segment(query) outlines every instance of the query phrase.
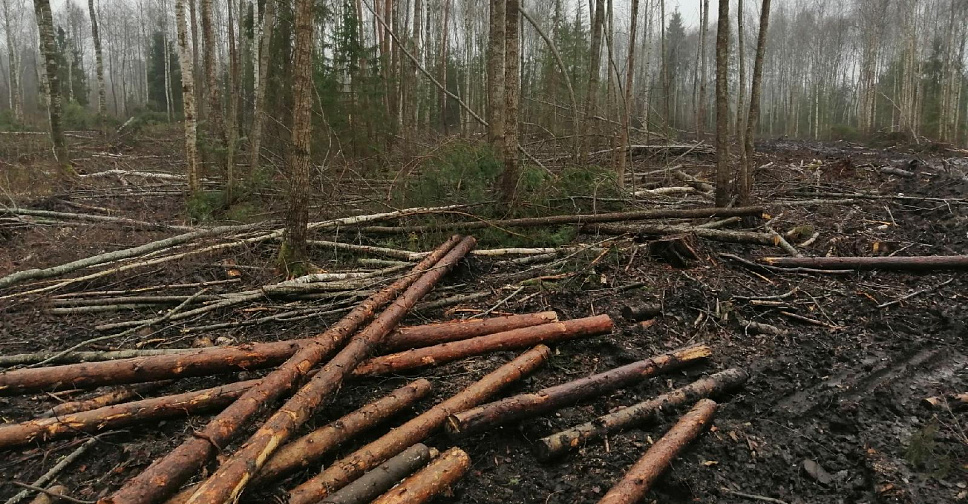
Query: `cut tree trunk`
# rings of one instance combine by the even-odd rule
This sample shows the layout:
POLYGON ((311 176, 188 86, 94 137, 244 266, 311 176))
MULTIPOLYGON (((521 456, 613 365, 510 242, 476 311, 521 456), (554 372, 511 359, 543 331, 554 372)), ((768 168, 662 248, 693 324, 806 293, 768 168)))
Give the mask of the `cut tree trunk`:
POLYGON ((537 455, 541 460, 546 460, 591 441, 644 422, 663 412, 703 398, 719 395, 741 386, 748 378, 748 374, 741 369, 733 368, 701 379, 690 384, 659 396, 599 417, 591 421, 541 439, 536 446, 537 455))
POLYGON ((373 358, 360 364, 353 373, 358 376, 376 375, 399 372, 424 366, 442 364, 470 356, 479 355, 489 352, 522 348, 544 343, 548 344, 564 340, 607 333, 611 331, 613 324, 608 314, 598 316, 545 324, 538 326, 523 328, 479 337, 411 350, 389 355, 373 358))
MULTIPOLYGON (((318 407, 336 393, 345 378, 375 349, 381 344, 383 339, 424 295, 465 256, 475 247, 477 241, 472 237, 466 237, 417 280, 392 304, 368 326, 352 338, 341 351, 330 360, 320 371, 258 429, 241 448, 221 464, 219 468, 201 485, 189 500, 188 504, 210 504, 235 502, 247 483, 258 472, 268 459, 311 415, 318 407)), ((227 430, 225 424, 213 424, 221 432, 227 430)), ((234 418, 226 417, 236 425, 241 426, 243 422, 234 422, 234 418)), ((272 375, 262 380, 267 383, 272 375)))
POLYGON ((95 409, 128 401, 172 383, 169 379, 164 381, 152 382, 135 386, 123 387, 89 399, 62 403, 39 415, 40 418, 60 417, 66 415, 95 409))
POLYGON ((58 417, 33 420, 21 423, 0 425, 0 449, 29 443, 38 440, 45 440, 73 436, 85 432, 95 432, 144 423, 151 420, 180 417, 212 410, 231 404, 234 400, 261 380, 255 379, 203 390, 124 403, 58 417))
POLYGON ((665 371, 670 371, 711 356, 711 349, 704 345, 697 345, 636 362, 607 371, 531 393, 521 394, 490 403, 450 416, 447 425, 448 434, 457 435, 467 435, 483 431, 500 425, 550 412, 631 384, 665 371))
POLYGON ((369 226, 361 229, 366 232, 387 233, 423 233, 427 232, 489 228, 528 227, 564 224, 586 224, 610 222, 673 218, 691 219, 696 218, 758 216, 764 212, 766 208, 759 206, 750 207, 714 208, 665 209, 583 215, 560 215, 544 217, 523 218, 502 220, 483 220, 435 225, 389 227, 379 226, 369 226))
MULTIPOLYGON (((200 349, 184 349, 159 355, 115 359, 106 361, 14 370, 0 373, 0 395, 23 393, 42 390, 59 390, 150 381, 191 376, 202 376, 240 370, 254 370, 278 365, 288 359, 305 344, 312 342, 314 338, 264 343, 250 343, 227 347, 215 347, 200 349)), ((558 318, 554 311, 460 322, 452 322, 399 328, 388 336, 383 344, 384 348, 393 349, 408 348, 438 342, 466 339, 548 322, 558 318)))
POLYGON ((432 457, 432 450, 422 443, 418 443, 379 466, 371 470, 355 481, 321 501, 321 504, 366 504, 393 487, 401 480, 429 462, 432 457))
POLYGON ((641 501, 656 480, 683 448, 700 434, 712 420, 718 404, 708 399, 702 399, 685 415, 633 465, 622 479, 600 500, 598 504, 633 504, 641 501))
POLYGON ((768 265, 779 267, 800 267, 830 270, 894 270, 917 271, 958 270, 968 270, 968 254, 960 256, 889 256, 867 257, 769 257, 761 259, 768 265))
MULTIPOLYGON (((290 390, 306 376, 310 369, 337 348, 364 323, 372 318, 375 311, 406 289, 401 297, 405 297, 412 287, 430 279, 432 285, 448 268, 441 268, 459 245, 456 235, 446 242, 416 266, 411 274, 400 279, 362 303, 339 322, 317 337, 312 344, 303 345, 298 352, 206 425, 204 429, 184 442, 164 457, 157 460, 143 472, 128 482, 112 495, 102 500, 102 504, 158 503, 169 497, 213 455, 218 447, 227 446, 235 436, 258 412, 290 390), (422 273, 419 279, 415 276, 422 273)), ((334 379, 333 363, 341 364, 339 357, 346 352, 346 347, 309 383, 315 383, 318 376, 325 375, 327 379, 334 379)), ((358 362, 354 362, 344 373, 349 373, 358 362)), ((342 380, 335 380, 335 386, 342 380)))
POLYGON ((371 468, 399 453, 407 447, 422 441, 443 425, 449 415, 465 410, 479 404, 503 388, 527 375, 542 365, 551 356, 551 350, 542 344, 530 350, 485 376, 456 395, 442 402, 390 432, 331 465, 321 473, 290 491, 289 504, 312 504, 343 487, 371 468))
POLYGON ((632 322, 636 322, 662 315, 662 306, 658 304, 635 304, 633 305, 627 305, 622 308, 621 313, 622 317, 628 321, 632 322))
POLYGON ((466 473, 470 467, 471 461, 467 453, 457 447, 453 447, 423 469, 409 477, 387 493, 374 500, 371 504, 418 504, 426 502, 446 490, 466 473))

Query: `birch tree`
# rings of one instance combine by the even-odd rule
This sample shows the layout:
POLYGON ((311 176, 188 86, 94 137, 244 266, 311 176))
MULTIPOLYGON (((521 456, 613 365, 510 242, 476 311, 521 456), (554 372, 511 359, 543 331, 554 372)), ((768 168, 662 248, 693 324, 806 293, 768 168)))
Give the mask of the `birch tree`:
POLYGON ((70 163, 64 134, 61 122, 62 104, 60 80, 58 76, 57 59, 57 53, 51 8, 48 0, 34 0, 35 11, 40 43, 40 51, 43 58, 47 85, 46 90, 46 101, 48 106, 49 130, 52 141, 55 159, 62 168, 63 172, 67 174, 73 173, 70 163))

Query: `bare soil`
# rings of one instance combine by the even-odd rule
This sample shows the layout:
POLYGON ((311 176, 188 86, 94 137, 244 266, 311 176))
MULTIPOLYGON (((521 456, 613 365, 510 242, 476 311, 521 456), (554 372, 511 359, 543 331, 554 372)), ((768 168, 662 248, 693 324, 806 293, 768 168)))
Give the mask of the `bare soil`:
MULTIPOLYGON (((742 390, 723 399, 712 429, 690 445, 650 493, 646 502, 683 503, 756 502, 733 492, 769 497, 789 503, 943 503, 968 501, 968 413, 954 409, 929 409, 921 403, 927 396, 968 391, 968 278, 962 273, 853 272, 843 275, 775 272, 747 267, 718 254, 730 253, 753 261, 783 251, 762 246, 700 242, 701 260, 679 268, 643 253, 613 253, 589 268, 589 258, 570 261, 561 271, 579 273, 567 279, 531 284, 494 313, 557 310, 563 319, 608 312, 616 322, 616 331, 608 336, 558 345, 550 364, 505 392, 532 391, 697 342, 711 345, 715 354, 708 363, 665 375, 552 414, 461 440, 436 435, 427 443, 440 449, 460 445, 474 460, 470 474, 437 502, 482 503, 595 503, 675 420, 680 412, 588 445, 562 459, 540 464, 530 450, 536 439, 731 366, 747 368, 752 378, 742 390), (633 302, 661 302, 664 313, 649 328, 621 319, 621 307, 633 302), (737 319, 771 324, 786 331, 785 335, 757 334, 737 319), (877 306, 930 286, 934 289, 883 309, 877 306), (756 304, 750 298, 784 295, 779 306, 756 304), (781 314, 791 312, 824 324, 816 326, 781 314)), ((819 239, 800 250, 806 255, 968 255, 968 159, 965 152, 936 145, 881 148, 779 140, 762 143, 758 157, 756 199, 768 205, 777 231, 801 230, 794 244, 819 231, 819 239), (910 179, 876 171, 885 165, 914 171, 910 179)), ((57 478, 79 499, 94 500, 109 493, 207 421, 201 416, 147 424, 111 434, 57 478)), ((0 274, 58 263, 169 236, 171 232, 79 225, 0 226, 0 274)), ((0 301, 0 353, 63 349, 97 335, 95 324, 150 316, 145 311, 61 316, 48 314, 49 298, 0 301)), ((155 188, 109 180, 68 193, 55 189, 19 204, 35 208, 84 212, 64 201, 110 209, 112 214, 156 222, 185 223, 183 196, 159 183, 155 188)), ((277 280, 271 245, 234 252, 230 257, 204 257, 75 286, 74 290, 97 290, 225 279, 227 258, 242 272, 242 285, 215 286, 210 292, 237 291, 277 280)), ((311 421, 318 427, 418 376, 435 383, 434 396, 390 423, 395 424, 456 391, 512 357, 499 352, 401 376, 354 382, 311 421)), ((529 268, 473 258, 445 280, 433 297, 484 290, 490 297, 455 307, 413 313, 406 324, 470 316, 508 296, 507 275, 529 268)), ((330 316, 184 335, 176 328, 96 345, 89 348, 191 346, 201 337, 217 343, 287 339, 317 333, 336 318, 330 316)), ((84 439, 45 442, 0 453, 0 481, 32 482, 84 439)), ((60 401, 90 393, 0 397, 0 416, 7 422, 27 420, 60 401)), ((254 311, 228 310, 191 323, 236 320, 282 309, 269 300, 254 311)), ((253 372, 182 381, 162 391, 168 393, 249 377, 253 372)), ((352 258, 319 251, 314 257, 316 264, 334 271, 354 264, 352 258)), ((244 498, 254 503, 281 496, 306 474, 244 498)), ((710 160, 690 157, 678 160, 690 174, 710 176, 710 160)), ((165 149, 145 147, 139 170, 152 158, 177 167, 165 149)), ((383 426, 340 449, 323 466, 381 434, 383 426)), ((664 166, 668 159, 638 159, 637 172, 664 166)), ((128 147, 120 159, 132 167, 140 147, 128 147)), ((111 168, 90 156, 87 169, 111 168)), ((319 206, 319 215, 341 213, 337 207, 319 206)), ((19 489, 4 484, 0 497, 6 499, 19 489)), ((18 169, 15 164, 2 163, 0 171, 18 169)), ((583 243, 604 239, 582 234, 583 243)))

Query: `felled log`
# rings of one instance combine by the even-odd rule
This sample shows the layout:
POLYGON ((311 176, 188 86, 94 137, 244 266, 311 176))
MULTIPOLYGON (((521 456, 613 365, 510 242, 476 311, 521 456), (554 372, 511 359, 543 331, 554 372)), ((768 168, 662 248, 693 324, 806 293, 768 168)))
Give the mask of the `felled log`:
MULTIPOLYGON (((131 383, 181 377, 207 375, 239 370, 251 370, 275 366, 289 358, 303 345, 314 338, 299 339, 265 343, 248 343, 234 346, 193 349, 164 350, 144 357, 130 357, 121 352, 117 353, 105 352, 106 361, 14 370, 0 373, 0 396, 34 391, 92 387, 104 385, 131 383), (122 357, 114 360, 115 355, 122 357)), ((474 337, 558 320, 554 311, 460 322, 451 322, 399 328, 385 338, 382 348, 394 350, 474 337)), ((99 356, 92 352, 79 352, 78 357, 84 360, 95 360, 99 356)), ((17 364, 37 360, 24 354, 21 359, 15 359, 17 364)), ((38 354, 37 359, 49 358, 55 354, 38 354)))
POLYGON ((453 435, 477 433, 500 425, 530 417, 537 416, 611 391, 662 372, 672 370, 708 357, 712 350, 706 345, 697 345, 636 362, 607 371, 531 393, 521 394, 479 406, 450 416, 447 421, 447 432, 453 435))
MULTIPOLYGON (((360 344, 360 335, 386 334, 393 326, 379 323, 388 313, 397 320, 402 317, 400 301, 415 302, 411 295, 426 292, 457 260, 451 253, 459 250, 463 242, 455 235, 414 267, 413 271, 364 301, 346 316, 310 343, 305 344, 281 366, 266 376, 207 424, 204 429, 190 437, 165 456, 157 460, 139 475, 127 482, 112 495, 101 500, 102 504, 159 503, 171 496, 219 450, 230 443, 238 432, 262 409, 292 389, 319 362, 345 341, 361 326, 373 317, 376 310, 400 294, 400 298, 363 331, 355 337, 303 388, 320 383, 318 379, 321 375, 335 387, 340 386, 343 374, 347 374, 359 363, 354 358, 371 347, 369 338, 360 344)), ((293 397, 313 400, 313 394, 302 395, 302 390, 293 397)), ((267 459, 272 451, 260 456, 260 467, 267 459)), ((286 411, 287 414, 309 415, 305 410, 298 413, 286 411)), ((281 445, 286 439, 282 437, 275 446, 281 445)), ((236 454, 245 452, 244 446, 236 454)), ((204 482, 199 491, 205 488, 204 482)))
POLYGON ((358 376, 378 375, 403 371, 423 366, 437 365, 470 356, 496 351, 521 348, 543 343, 551 343, 563 340, 608 333, 612 328, 612 321, 608 315, 597 316, 552 323, 524 328, 421 348, 373 358, 361 363, 353 373, 358 376))
POLYGON ((470 467, 470 458, 464 451, 457 447, 453 447, 428 465, 423 469, 407 478, 397 486, 371 503, 374 504, 420 504, 426 502, 447 489, 464 475, 470 467))
MULTIPOLYGON (((248 482, 258 472, 268 459, 311 415, 319 405, 330 398, 340 387, 344 379, 374 350, 382 343, 382 339, 403 319, 414 305, 476 245, 474 237, 465 237, 408 288, 368 326, 357 334, 305 385, 300 389, 250 437, 248 441, 227 459, 223 461, 218 469, 206 480, 189 499, 188 504, 211 504, 234 503, 248 482)), ((227 431, 225 424, 213 423, 222 432, 227 431)), ((269 381, 273 375, 269 375, 262 383, 269 381)))
POLYGON ((405 226, 394 227, 372 226, 361 228, 364 232, 387 233, 420 233, 488 228, 528 227, 567 224, 584 224, 669 218, 700 218, 761 215, 766 209, 757 205, 747 207, 719 208, 663 209, 579 215, 559 215, 544 217, 523 218, 499 220, 481 220, 433 225, 405 226))
POLYGON ((71 401, 59 404, 47 411, 41 413, 40 418, 45 418, 61 416, 74 413, 96 409, 102 407, 125 402, 138 397, 172 383, 171 381, 165 381, 151 382, 134 386, 122 387, 86 400, 71 401))
POLYGON ((600 234, 615 235, 631 234, 636 235, 654 235, 659 236, 666 235, 693 234, 701 238, 716 241, 732 243, 748 243, 766 245, 777 245, 774 236, 768 233, 748 231, 727 230, 695 226, 656 224, 643 225, 639 224, 603 224, 587 227, 588 231, 600 234))
POLYGON ((536 447, 536 452, 539 458, 545 460, 561 454, 582 444, 646 421, 663 411, 678 407, 702 398, 715 396, 741 386, 749 377, 742 369, 732 368, 701 379, 690 384, 653 398, 602 416, 588 422, 540 439, 536 447))
POLYGON ((953 394, 945 396, 935 396, 926 398, 922 401, 928 408, 943 408, 946 406, 954 410, 968 409, 968 392, 953 394))
POLYGON ((143 423, 147 421, 185 416, 221 408, 231 403, 260 380, 256 379, 221 386, 203 390, 124 403, 57 417, 39 419, 18 423, 0 425, 0 449, 25 444, 37 440, 47 440, 75 435, 85 432, 95 432, 143 423))
POLYGON ((548 346, 538 345, 477 381, 460 392, 349 455, 331 465, 321 473, 292 490, 289 496, 289 504, 312 504, 343 487, 360 476, 365 471, 381 463, 415 443, 421 442, 437 430, 446 420, 449 415, 465 410, 481 403, 501 389, 537 369, 551 356, 548 346))
POLYGON ((641 501, 656 480, 683 448, 700 434, 711 421, 717 407, 716 403, 709 399, 702 399, 684 416, 636 462, 619 482, 613 486, 599 502, 599 504, 633 504, 641 501))
POLYGON ((432 458, 431 449, 422 443, 418 443, 366 473, 355 481, 324 499, 320 504, 366 504, 393 487, 401 480, 429 462, 432 458))
POLYGON ((779 267, 804 267, 808 268, 842 270, 848 269, 859 270, 894 270, 917 271, 956 270, 968 270, 968 255, 957 255, 955 256, 888 256, 866 257, 767 257, 762 259, 766 264, 779 267))
POLYGON ((661 305, 653 303, 640 303, 622 306, 621 314, 623 318, 630 322, 637 322, 646 319, 658 316, 662 314, 662 309, 661 305))
POLYGON ((411 327, 402 327, 389 334, 380 348, 385 351, 392 351, 418 348, 458 340, 549 323, 558 321, 558 314, 552 310, 543 312, 495 317, 442 323, 411 327))

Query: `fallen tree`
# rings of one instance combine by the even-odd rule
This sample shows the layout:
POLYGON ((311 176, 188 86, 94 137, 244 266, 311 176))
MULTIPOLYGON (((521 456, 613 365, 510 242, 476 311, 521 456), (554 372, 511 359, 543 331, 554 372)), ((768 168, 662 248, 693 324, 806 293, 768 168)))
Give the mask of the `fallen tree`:
POLYGON ((766 257, 761 260, 768 265, 779 267, 796 267, 829 270, 894 270, 917 271, 956 270, 968 270, 968 255, 958 255, 954 256, 887 256, 865 257, 766 257))
POLYGON ((710 399, 702 399, 684 416, 631 467, 622 479, 610 489, 598 504, 633 504, 641 501, 656 480, 683 448, 700 434, 711 421, 718 405, 710 399))
POLYGON ((521 394, 479 406, 450 416, 447 422, 447 432, 453 435, 465 435, 480 432, 500 425, 549 412, 630 384, 662 372, 672 370, 711 356, 711 349, 704 345, 697 345, 632 363, 608 371, 540 390, 534 393, 521 394))
POLYGON ((325 499, 320 504, 366 504, 393 487, 402 479, 429 462, 437 450, 432 450, 422 443, 418 443, 366 473, 358 479, 325 499))
POLYGON ((407 478, 394 488, 371 503, 374 504, 418 504, 426 502, 447 489, 464 475, 470 467, 471 460, 467 453, 457 447, 453 447, 418 472, 407 478))
POLYGON ((622 224, 602 224, 593 226, 587 226, 587 231, 600 234, 617 235, 629 234, 634 235, 657 235, 662 236, 666 235, 693 234, 701 238, 722 242, 737 243, 749 243, 765 245, 776 245, 775 237, 771 234, 751 231, 726 230, 693 226, 656 224, 646 225, 622 224))
POLYGON ((548 346, 538 345, 475 382, 456 395, 438 404, 374 441, 332 464, 321 473, 292 490, 289 495, 289 504, 312 504, 345 486, 368 470, 416 443, 421 442, 443 425, 449 415, 465 410, 481 403, 501 389, 527 375, 542 365, 552 355, 548 346))
POLYGON ((539 458, 546 460, 593 440, 643 422, 662 412, 703 398, 715 396, 741 386, 748 378, 747 372, 737 368, 732 368, 704 378, 654 398, 596 418, 588 422, 540 439, 536 447, 536 452, 539 458))
POLYGON ((604 334, 610 332, 613 326, 612 321, 607 314, 598 316, 544 324, 421 348, 373 358, 361 363, 353 373, 357 376, 376 375, 399 372, 425 366, 442 364, 470 356, 496 351, 523 348, 543 343, 548 344, 568 339, 604 334))

